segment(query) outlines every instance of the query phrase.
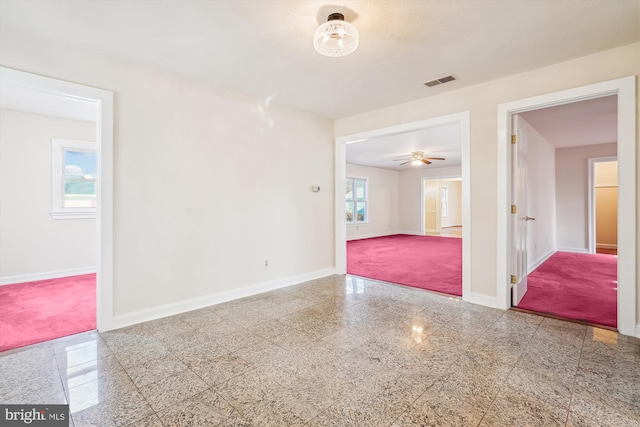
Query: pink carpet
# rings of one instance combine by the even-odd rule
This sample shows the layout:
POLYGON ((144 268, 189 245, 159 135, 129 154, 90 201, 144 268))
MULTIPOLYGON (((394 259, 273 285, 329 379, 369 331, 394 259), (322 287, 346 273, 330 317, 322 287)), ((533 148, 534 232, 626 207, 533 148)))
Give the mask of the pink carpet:
POLYGON ((364 277, 460 296, 462 292, 462 239, 430 236, 395 235, 384 237, 347 241, 347 273, 364 277))
POLYGON ((617 256, 598 254, 581 254, 562 252, 557 252, 528 276, 528 290, 518 306, 520 308, 541 312, 549 313, 575 320, 582 320, 601 325, 617 327, 617 256))
POLYGON ((0 286, 0 351, 7 350, 77 333, 95 329, 96 325, 96 274, 90 274, 77 276, 0 286))

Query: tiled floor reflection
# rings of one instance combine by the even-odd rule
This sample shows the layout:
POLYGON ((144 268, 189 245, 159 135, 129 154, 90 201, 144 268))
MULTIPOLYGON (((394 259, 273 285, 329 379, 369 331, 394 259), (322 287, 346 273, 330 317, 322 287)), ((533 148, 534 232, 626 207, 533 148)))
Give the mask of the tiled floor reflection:
POLYGON ((70 403, 73 426, 475 426, 640 426, 640 340, 607 331, 523 313, 485 308, 431 293, 352 277, 334 276, 227 303, 102 334, 92 332, 0 354, 0 403, 70 403))

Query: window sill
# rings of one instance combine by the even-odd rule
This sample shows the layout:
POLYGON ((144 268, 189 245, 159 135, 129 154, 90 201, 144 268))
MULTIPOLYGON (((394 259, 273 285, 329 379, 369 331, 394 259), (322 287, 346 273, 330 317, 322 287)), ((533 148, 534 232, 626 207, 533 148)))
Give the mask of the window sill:
POLYGON ((96 219, 96 212, 50 212, 51 216, 53 220, 79 219, 96 219))
POLYGON ((369 222, 357 222, 355 223, 347 223, 347 227, 359 226, 364 225, 369 225, 369 222))

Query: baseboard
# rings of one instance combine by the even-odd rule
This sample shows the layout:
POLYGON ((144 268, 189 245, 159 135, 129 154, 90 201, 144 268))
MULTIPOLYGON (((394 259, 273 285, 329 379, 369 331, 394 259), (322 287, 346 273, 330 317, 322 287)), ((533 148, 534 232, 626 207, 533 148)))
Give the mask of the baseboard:
POLYGON ((494 308, 500 308, 500 305, 498 303, 497 297, 489 296, 472 292, 462 298, 464 301, 483 306, 494 308))
POLYGON ((640 324, 636 324, 635 336, 638 338, 640 338, 640 324))
POLYGON ((589 253, 589 250, 585 248, 574 248, 564 247, 560 247, 556 250, 562 252, 582 253, 589 253))
POLYGON ((113 329, 116 329, 136 324, 182 313, 237 299, 246 297, 293 285, 331 275, 335 274, 335 268, 332 267, 303 274, 274 280, 237 289, 225 291, 185 300, 115 316, 113 329))
POLYGON ((617 244, 612 244, 596 243, 596 248, 609 249, 617 249, 617 244))
POLYGON ((422 232, 410 231, 400 231, 395 234, 397 234, 410 235, 423 236, 426 234, 420 233, 422 232))
POLYGON ((347 241, 357 240, 364 239, 389 236, 400 234, 402 233, 395 231, 389 231, 391 232, 374 233, 355 236, 351 237, 347 237, 347 241))
POLYGON ((94 265, 89 267, 72 269, 61 270, 49 272, 30 274, 11 276, 0 278, 0 286, 14 284, 43 280, 47 280, 65 277, 95 273, 97 268, 94 265))
POLYGON ((556 249, 551 249, 548 253, 544 255, 535 262, 530 266, 529 266, 527 274, 530 274, 547 260, 555 253, 556 253, 556 249))

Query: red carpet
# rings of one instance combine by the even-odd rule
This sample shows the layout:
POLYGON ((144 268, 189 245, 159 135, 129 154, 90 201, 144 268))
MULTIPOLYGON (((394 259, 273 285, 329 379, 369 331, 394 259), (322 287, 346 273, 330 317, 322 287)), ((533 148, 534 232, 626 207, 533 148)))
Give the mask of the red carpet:
POLYGON ((597 254, 580 254, 564 252, 557 252, 528 276, 528 290, 518 306, 520 308, 541 312, 549 313, 571 319, 582 320, 601 325, 617 327, 617 257, 611 255, 597 254))
POLYGON ((0 351, 6 350, 86 331, 96 329, 96 274, 91 274, 77 276, 9 285, 0 286, 0 351))
POLYGON ((347 273, 355 275, 454 295, 461 296, 462 292, 462 239, 430 236, 395 235, 384 237, 347 241, 347 273))

